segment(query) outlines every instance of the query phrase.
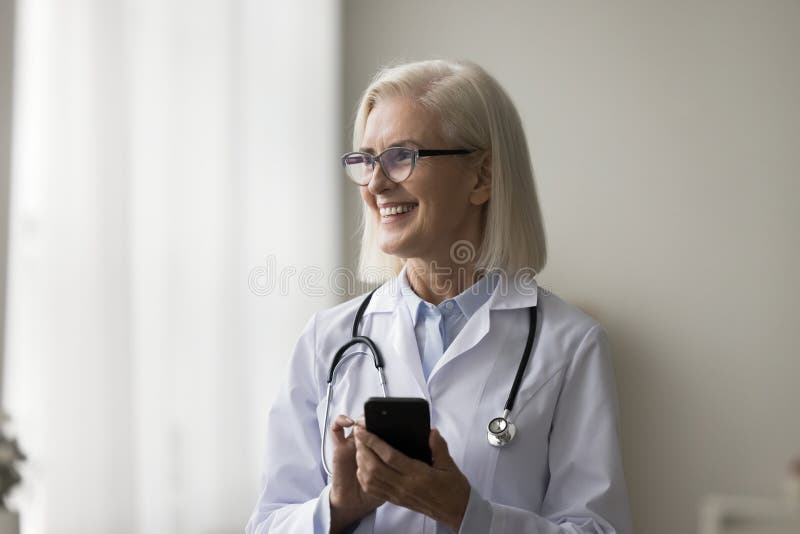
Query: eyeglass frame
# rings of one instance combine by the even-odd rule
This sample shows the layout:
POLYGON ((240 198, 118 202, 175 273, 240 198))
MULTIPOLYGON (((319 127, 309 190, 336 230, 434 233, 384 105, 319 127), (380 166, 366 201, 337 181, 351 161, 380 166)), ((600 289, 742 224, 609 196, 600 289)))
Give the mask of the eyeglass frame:
POLYGON ((347 171, 347 158, 354 155, 363 155, 370 157, 372 168, 374 174, 375 162, 380 163, 381 172, 390 180, 395 183, 401 183, 409 178, 414 170, 418 159, 426 157, 445 155, 465 155, 475 152, 475 149, 422 149, 400 146, 393 146, 387 148, 377 155, 374 155, 368 152, 356 151, 348 152, 341 156, 340 160, 347 175, 351 180, 358 185, 364 186, 369 184, 370 180, 365 183, 358 183, 347 171), (401 149, 413 151, 414 156, 411 163, 411 167, 407 176, 401 180, 397 180, 391 177, 385 170, 380 157, 387 152, 394 149, 401 149))

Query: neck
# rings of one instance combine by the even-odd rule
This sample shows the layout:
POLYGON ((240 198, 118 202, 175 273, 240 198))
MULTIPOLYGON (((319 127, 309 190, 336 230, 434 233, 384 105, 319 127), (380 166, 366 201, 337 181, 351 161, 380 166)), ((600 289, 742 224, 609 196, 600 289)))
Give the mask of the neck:
POLYGON ((449 298, 454 297, 461 293, 476 282, 480 277, 476 271, 474 262, 459 263, 452 261, 445 264, 438 262, 431 262, 415 258, 409 258, 406 262, 406 272, 410 286, 419 297, 426 301, 436 305, 449 298))

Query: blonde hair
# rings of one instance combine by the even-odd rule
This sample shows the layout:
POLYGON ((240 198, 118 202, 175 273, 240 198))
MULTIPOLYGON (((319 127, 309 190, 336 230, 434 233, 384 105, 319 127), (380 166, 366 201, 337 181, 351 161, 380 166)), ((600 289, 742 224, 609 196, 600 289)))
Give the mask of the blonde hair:
MULTIPOLYGON (((482 241, 478 247, 475 268, 482 271, 502 270, 512 274, 524 268, 539 273, 546 264, 546 247, 544 230, 527 143, 519 115, 509 96, 494 78, 478 65, 464 61, 428 60, 383 68, 376 75, 362 96, 356 114, 353 136, 354 151, 361 146, 368 116, 380 99, 390 97, 409 97, 441 118, 443 134, 456 146, 476 149, 489 156, 491 163, 491 197, 487 205, 482 241)), ((361 247, 358 267, 359 279, 376 282, 399 273, 403 265, 403 259, 383 253, 377 245, 377 227, 367 205, 363 202, 361 247)))

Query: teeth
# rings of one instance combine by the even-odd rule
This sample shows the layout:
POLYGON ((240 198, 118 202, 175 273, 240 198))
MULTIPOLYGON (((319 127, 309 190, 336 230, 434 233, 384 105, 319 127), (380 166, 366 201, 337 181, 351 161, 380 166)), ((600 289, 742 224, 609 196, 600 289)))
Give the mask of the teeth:
POLYGON ((380 211, 381 216, 385 217, 389 216, 394 215, 405 213, 414 209, 417 205, 406 204, 408 205, 395 206, 387 208, 381 208, 380 211))

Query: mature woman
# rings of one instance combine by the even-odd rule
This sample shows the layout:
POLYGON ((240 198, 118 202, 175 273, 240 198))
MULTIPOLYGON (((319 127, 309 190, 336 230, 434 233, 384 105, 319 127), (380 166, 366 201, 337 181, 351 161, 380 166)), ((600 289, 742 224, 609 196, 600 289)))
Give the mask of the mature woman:
POLYGON ((545 266, 545 239, 525 136, 516 109, 499 84, 480 67, 466 62, 428 61, 382 69, 363 95, 355 123, 354 150, 341 158, 348 175, 358 185, 363 203, 363 233, 360 268, 363 275, 390 272, 389 279, 375 292, 313 315, 294 350, 287 381, 270 412, 264 485, 246 532, 392 532, 629 533, 631 525, 619 447, 617 399, 605 332, 593 318, 538 287, 532 275, 545 266), (430 405, 432 465, 407 457, 367 430, 359 418, 369 397, 383 395, 369 351, 356 342, 334 374, 331 398, 325 396, 333 354, 355 334, 359 334, 370 337, 383 355, 387 393, 393 397, 424 397, 430 405), (326 462, 321 461, 322 437, 326 462))

